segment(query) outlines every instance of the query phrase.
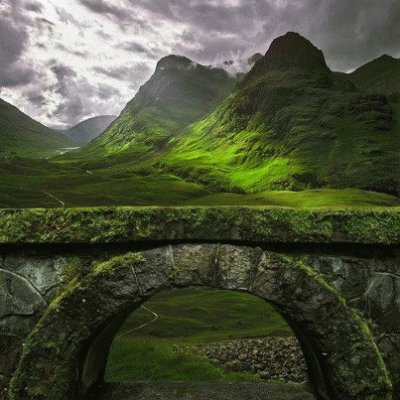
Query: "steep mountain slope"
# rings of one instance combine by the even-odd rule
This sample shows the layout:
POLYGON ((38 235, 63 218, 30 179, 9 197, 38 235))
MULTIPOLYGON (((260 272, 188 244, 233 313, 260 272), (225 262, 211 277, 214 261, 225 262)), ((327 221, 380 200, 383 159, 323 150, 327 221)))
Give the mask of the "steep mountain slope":
POLYGON ((61 132, 75 142, 84 144, 88 143, 92 140, 97 137, 106 130, 111 123, 118 117, 114 115, 104 115, 95 117, 85 120, 74 126, 68 129, 61 132))
POLYGON ((169 139, 184 127, 202 118, 215 109, 216 105, 235 87, 236 80, 230 76, 222 69, 206 67, 195 63, 185 57, 173 56, 168 56, 159 61, 155 72, 149 81, 142 86, 136 96, 127 105, 116 121, 98 138, 80 153, 83 157, 100 157, 106 155, 116 155, 127 152, 132 160, 144 155, 148 155, 164 148, 169 139))
POLYGON ((388 95, 392 95, 394 93, 400 93, 400 60, 384 54, 383 56, 368 63, 362 66, 352 73, 348 75, 348 78, 355 84, 357 88, 370 93, 380 93, 388 95))
POLYGON ((217 110, 205 119, 189 127, 175 142, 170 153, 158 161, 159 166, 188 179, 209 184, 219 189, 253 192, 269 189, 288 189, 297 190, 322 187, 352 187, 397 193, 399 185, 399 153, 400 136, 398 107, 382 95, 366 94, 356 89, 350 81, 331 72, 327 66, 323 54, 306 39, 295 33, 289 33, 274 41, 265 56, 255 64, 252 70, 217 110))
POLYGON ((66 137, 46 127, 23 113, 17 108, 0 98, 0 157, 17 155, 32 158, 40 158, 54 155, 58 149, 65 147, 74 146, 73 141, 66 137))

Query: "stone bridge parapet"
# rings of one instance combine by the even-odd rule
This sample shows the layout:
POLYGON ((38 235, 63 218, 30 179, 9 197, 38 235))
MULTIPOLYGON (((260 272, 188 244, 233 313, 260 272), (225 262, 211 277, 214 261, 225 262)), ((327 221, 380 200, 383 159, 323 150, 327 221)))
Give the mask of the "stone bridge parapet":
POLYGON ((116 331, 128 313, 159 290, 170 287, 203 286, 250 292, 275 305, 294 330, 302 346, 317 395, 323 399, 400 399, 400 211, 298 210, 280 208, 240 207, 188 208, 122 208, 27 210, 1 210, 0 215, 0 386, 3 399, 83 399, 102 379, 109 346, 116 331))

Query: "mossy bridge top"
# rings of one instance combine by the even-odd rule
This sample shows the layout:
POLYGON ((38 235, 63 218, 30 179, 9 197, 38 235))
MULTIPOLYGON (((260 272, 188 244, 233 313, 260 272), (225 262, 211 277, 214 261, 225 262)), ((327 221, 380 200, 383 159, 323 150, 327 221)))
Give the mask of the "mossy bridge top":
POLYGON ((23 243, 40 244, 53 243, 64 244, 79 243, 83 244, 172 241, 212 241, 258 243, 310 243, 400 245, 400 209, 373 209, 368 211, 348 209, 338 210, 303 210, 273 207, 120 207, 116 208, 29 209, 0 210, 0 244, 19 244, 23 243))

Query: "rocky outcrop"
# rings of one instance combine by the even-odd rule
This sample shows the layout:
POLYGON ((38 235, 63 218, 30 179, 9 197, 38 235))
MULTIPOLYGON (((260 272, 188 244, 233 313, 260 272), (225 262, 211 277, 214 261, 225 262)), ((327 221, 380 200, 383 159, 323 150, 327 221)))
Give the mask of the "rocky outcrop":
POLYGON ((305 383, 308 379, 307 374, 307 370, 301 348, 296 338, 269 337, 265 338, 242 340, 234 340, 225 342, 213 343, 191 347, 176 348, 177 350, 199 355, 206 358, 211 362, 227 371, 242 372, 247 372, 258 374, 260 378, 266 381, 277 381, 297 383, 305 383))

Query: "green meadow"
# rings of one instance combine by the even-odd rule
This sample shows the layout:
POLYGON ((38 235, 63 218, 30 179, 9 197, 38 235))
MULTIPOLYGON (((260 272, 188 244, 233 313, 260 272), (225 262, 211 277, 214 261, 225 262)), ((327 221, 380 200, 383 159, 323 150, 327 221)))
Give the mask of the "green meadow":
POLYGON ((132 380, 186 381, 241 381, 254 382, 259 380, 257 376, 247 373, 224 372, 206 360, 196 356, 176 351, 176 346, 186 346, 226 340, 271 336, 289 336, 293 334, 290 328, 276 310, 262 299, 244 293, 197 288, 161 292, 145 303, 146 309, 138 309, 126 321, 115 338, 109 356, 106 373, 106 380, 113 382, 132 380), (154 321, 154 312, 158 317, 154 321), (136 329, 144 325, 142 329, 136 329))

